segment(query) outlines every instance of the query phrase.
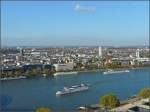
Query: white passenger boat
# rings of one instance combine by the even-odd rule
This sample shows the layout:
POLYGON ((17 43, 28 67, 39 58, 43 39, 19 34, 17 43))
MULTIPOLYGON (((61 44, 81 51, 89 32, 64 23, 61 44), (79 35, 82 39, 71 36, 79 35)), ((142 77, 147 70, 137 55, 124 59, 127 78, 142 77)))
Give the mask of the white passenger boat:
POLYGON ((79 72, 58 72, 53 74, 54 76, 61 75, 73 74, 77 74, 79 72))
POLYGON ((128 70, 114 70, 116 71, 112 70, 108 70, 108 71, 103 72, 103 74, 111 74, 118 73, 122 73, 131 72, 128 70))
POLYGON ((77 85, 69 87, 64 87, 64 89, 60 91, 58 91, 57 90, 56 95, 62 95, 69 94, 77 92, 84 91, 89 89, 88 85, 84 84, 79 84, 81 85, 77 85))

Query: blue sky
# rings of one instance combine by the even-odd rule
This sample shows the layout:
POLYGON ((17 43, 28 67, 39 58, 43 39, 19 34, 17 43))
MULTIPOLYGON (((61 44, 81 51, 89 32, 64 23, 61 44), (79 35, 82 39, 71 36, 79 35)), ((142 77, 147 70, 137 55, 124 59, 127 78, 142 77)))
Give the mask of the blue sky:
POLYGON ((2 2, 1 13, 2 16, 1 21, 1 29, 2 45, 7 46, 55 46, 78 45, 82 46, 86 45, 93 46, 117 46, 140 45, 148 45, 149 35, 149 10, 148 1, 143 2, 141 1, 133 1, 135 2, 127 1, 123 1, 119 2, 109 1, 106 2, 102 1, 92 2, 72 1, 64 2, 56 1, 58 2, 47 1, 43 2, 39 1, 30 2, 32 1, 21 2, 2 2))

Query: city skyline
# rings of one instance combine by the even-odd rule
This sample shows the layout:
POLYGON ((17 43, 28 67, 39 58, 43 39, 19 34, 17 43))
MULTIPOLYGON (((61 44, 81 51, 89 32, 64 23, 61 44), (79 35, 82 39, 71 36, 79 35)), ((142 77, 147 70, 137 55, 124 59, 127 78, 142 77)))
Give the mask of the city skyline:
POLYGON ((42 1, 36 2, 19 2, 2 2, 1 7, 2 11, 1 32, 2 45, 5 46, 69 46, 67 45, 80 46, 127 46, 148 45, 149 33, 149 10, 148 1, 141 2, 137 1, 131 2, 128 1, 114 2, 109 1, 105 2, 77 2, 73 1, 67 2, 40 2, 42 1))

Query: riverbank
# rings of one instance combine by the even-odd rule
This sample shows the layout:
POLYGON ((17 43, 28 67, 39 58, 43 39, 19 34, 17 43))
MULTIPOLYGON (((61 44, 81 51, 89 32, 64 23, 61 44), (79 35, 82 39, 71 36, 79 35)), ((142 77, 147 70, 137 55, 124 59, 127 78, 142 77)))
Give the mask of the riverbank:
MULTIPOLYGON (((56 72, 53 74, 58 73, 72 73, 72 72, 76 73, 80 73, 93 72, 100 72, 98 71, 103 72, 109 69, 105 68, 102 68, 104 69, 94 69, 90 70, 86 69, 80 70, 66 71, 62 72, 56 72)), ((149 68, 147 67, 134 67, 136 68, 130 67, 127 67, 123 68, 114 68, 110 70, 123 70, 130 69, 128 70, 135 69, 140 69, 149 68)))
MULTIPOLYGON (((57 75, 72 74, 84 73, 93 72, 104 72, 109 69, 105 68, 102 68, 100 69, 95 69, 87 70, 89 69, 76 70, 70 71, 56 72, 50 74, 46 74, 42 75, 44 74, 38 75, 34 74, 36 75, 31 75, 30 77, 30 74, 26 75, 28 74, 24 75, 26 74, 20 74, 20 76, 15 76, 5 77, 1 77, 1 81, 4 80, 2 81, 6 80, 21 79, 27 78, 42 77, 57 76, 57 75)), ((123 68, 113 68, 110 70, 129 70, 136 69, 140 69, 149 68, 147 67, 133 67, 135 68, 131 67, 125 67, 123 68)))
MULTIPOLYGON (((141 99, 140 98, 136 96, 131 96, 133 97, 129 97, 128 99, 120 101, 120 105, 117 107, 110 110, 109 110, 111 112, 115 112, 113 111, 118 112, 118 110, 121 111, 120 108, 121 108, 127 111, 129 108, 129 107, 133 107, 133 105, 132 106, 130 105, 135 103, 135 102, 139 102, 141 99)), ((99 112, 104 111, 108 111, 107 109, 106 109, 102 106, 99 104, 90 104, 92 105, 85 106, 81 106, 76 109, 80 111, 77 112, 84 112, 85 110, 88 111, 92 111, 90 112, 97 111, 99 112)))
POLYGON ((24 79, 28 78, 25 76, 19 76, 17 77, 9 77, 1 78, 0 81, 11 80, 24 79))
POLYGON ((52 75, 56 76, 59 75, 63 75, 66 74, 64 75, 71 74, 76 74, 80 73, 93 72, 103 71, 105 70, 101 70, 97 69, 98 70, 89 70, 77 71, 73 71, 67 72, 69 71, 63 72, 57 72, 52 75))

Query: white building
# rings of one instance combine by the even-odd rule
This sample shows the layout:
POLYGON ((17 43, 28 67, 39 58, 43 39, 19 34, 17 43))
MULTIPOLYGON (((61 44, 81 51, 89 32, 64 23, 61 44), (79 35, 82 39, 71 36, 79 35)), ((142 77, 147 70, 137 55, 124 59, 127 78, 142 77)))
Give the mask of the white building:
POLYGON ((40 56, 42 54, 39 52, 31 52, 31 55, 34 56, 40 56))
POLYGON ((140 52, 139 54, 140 50, 138 48, 136 51, 136 59, 135 60, 139 62, 149 62, 150 61, 149 58, 148 58, 144 57, 146 58, 141 58, 140 56, 140 52))
POLYGON ((99 47, 99 57, 102 57, 102 47, 99 47))
POLYGON ((139 62, 149 62, 150 61, 149 58, 137 58, 135 59, 139 62))
POLYGON ((73 70, 74 64, 73 62, 70 62, 66 64, 54 64, 55 70, 58 71, 69 71, 73 70))
POLYGON ((136 58, 140 58, 139 49, 137 49, 136 52, 136 58))

